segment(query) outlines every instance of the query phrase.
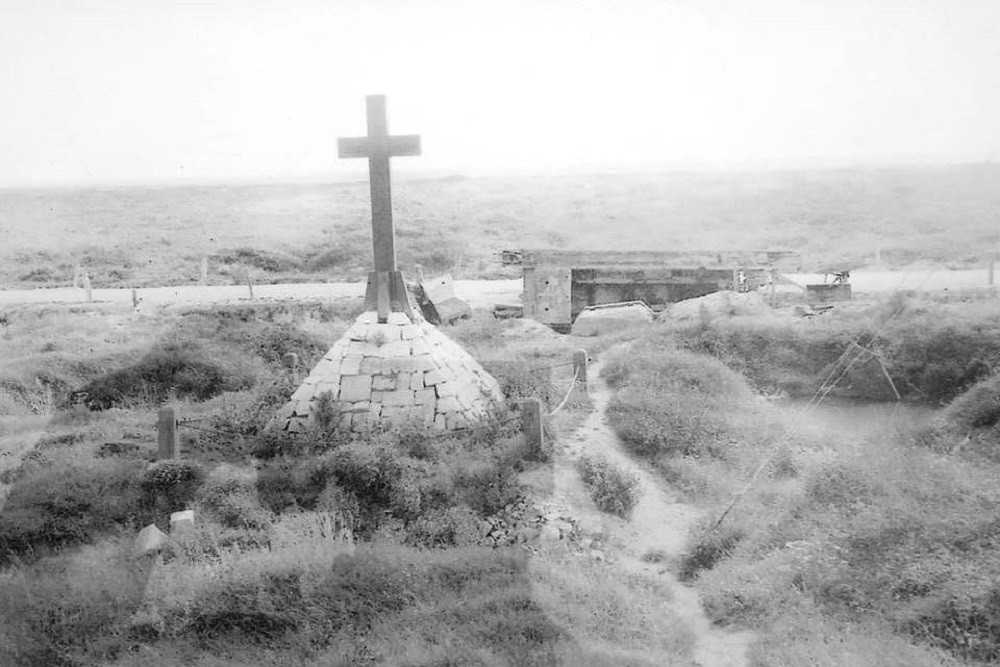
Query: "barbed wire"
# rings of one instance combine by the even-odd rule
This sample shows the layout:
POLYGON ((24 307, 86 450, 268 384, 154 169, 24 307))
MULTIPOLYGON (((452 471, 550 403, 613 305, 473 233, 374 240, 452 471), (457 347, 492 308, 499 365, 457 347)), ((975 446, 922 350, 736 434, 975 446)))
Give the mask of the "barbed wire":
MULTIPOLYGON (((761 473, 770 463, 779 450, 790 438, 793 430, 804 418, 816 410, 832 391, 839 382, 862 357, 869 353, 876 357, 872 347, 882 335, 890 322, 903 311, 902 307, 891 310, 888 316, 879 326, 865 346, 860 345, 860 340, 868 331, 860 331, 848 345, 835 363, 821 385, 813 394, 807 403, 796 416, 796 422, 786 427, 781 437, 771 448, 767 455, 754 471, 742 489, 735 495, 730 503, 707 532, 714 532, 729 514, 749 491, 761 473), (830 381, 851 352, 857 350, 855 355, 832 381, 830 381)), ((909 272, 905 272, 893 293, 898 293, 909 272)), ((934 272, 927 273, 916 289, 918 292, 934 272)), ((896 388, 883 363, 882 369, 895 392, 896 388)))

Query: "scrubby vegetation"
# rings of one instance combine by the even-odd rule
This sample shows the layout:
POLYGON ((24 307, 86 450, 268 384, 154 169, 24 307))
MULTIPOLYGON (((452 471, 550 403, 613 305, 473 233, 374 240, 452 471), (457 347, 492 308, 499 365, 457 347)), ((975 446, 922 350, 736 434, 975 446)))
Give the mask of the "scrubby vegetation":
MULTIPOLYGON (((719 361, 688 350, 705 350, 745 373, 760 388, 793 391, 816 387, 824 370, 866 326, 865 320, 831 320, 792 326, 754 321, 713 322, 649 337, 607 366, 608 377, 619 389, 609 411, 613 424, 635 453, 652 461, 665 477, 709 510, 707 520, 695 530, 687 553, 676 566, 680 576, 698 586, 708 613, 720 623, 752 628, 763 633, 753 652, 757 664, 902 665, 991 664, 1000 659, 1000 540, 998 470, 983 453, 1000 447, 995 429, 999 389, 994 375, 975 382, 994 362, 1000 339, 994 320, 961 308, 948 320, 931 309, 902 314, 883 330, 886 366, 912 396, 954 400, 930 429, 915 432, 901 425, 895 437, 854 442, 848 437, 784 430, 804 419, 800 414, 786 416, 752 394, 747 384, 719 361), (715 523, 760 465, 765 467, 721 524, 715 523)), ((860 381, 844 385, 864 396, 871 385, 860 381)))
POLYGON ((585 485, 589 488, 596 505, 601 510, 627 519, 641 497, 641 490, 638 477, 602 457, 592 458, 588 456, 583 456, 578 459, 577 468, 585 485))
MULTIPOLYGON (((0 663, 5 665, 344 664, 685 664, 691 640, 659 606, 665 590, 558 550, 540 563, 528 563, 541 544, 499 548, 484 545, 484 530, 526 500, 520 473, 541 468, 526 457, 518 421, 502 408, 488 427, 441 438, 416 429, 346 433, 335 419, 321 420, 304 437, 263 431, 264 423, 295 387, 280 357, 294 351, 307 368, 345 326, 340 312, 230 307, 184 313, 164 322, 134 321, 137 340, 118 334, 98 363, 67 371, 67 386, 79 388, 81 379, 106 379, 119 369, 138 367, 180 340, 193 357, 215 362, 228 377, 242 368, 252 382, 212 397, 180 399, 179 385, 163 382, 168 403, 200 420, 180 429, 182 459, 155 462, 155 401, 126 391, 117 406, 98 411, 52 401, 47 409, 46 435, 32 439, 26 456, 0 476, 9 491, 0 518, 0 663), (170 513, 187 507, 196 510, 195 533, 172 537, 159 559, 137 558, 131 547, 136 531, 151 522, 168 531, 170 513)), ((468 323, 453 331, 474 348, 477 339, 488 353, 477 352, 514 398, 544 394, 554 375, 535 369, 570 357, 570 342, 555 340, 541 347, 499 335, 507 325, 468 323)), ((72 354, 72 334, 53 337, 55 347, 72 354)), ((47 361, 54 352, 38 352, 31 363, 47 361)), ((10 403, 20 416, 28 406, 10 403)), ((0 370, 20 374, 27 366, 0 370)))
POLYGON ((894 298, 883 304, 837 317, 821 317, 796 323, 793 327, 781 319, 734 318, 712 322, 705 326, 687 326, 676 329, 677 339, 688 349, 716 357, 733 369, 746 376, 755 387, 765 392, 782 392, 798 396, 812 395, 847 350, 857 357, 854 343, 874 351, 874 355, 865 354, 847 370, 836 393, 855 396, 878 399, 892 399, 894 394, 879 359, 903 398, 922 401, 948 402, 1000 365, 1000 308, 989 302, 946 304, 894 298))

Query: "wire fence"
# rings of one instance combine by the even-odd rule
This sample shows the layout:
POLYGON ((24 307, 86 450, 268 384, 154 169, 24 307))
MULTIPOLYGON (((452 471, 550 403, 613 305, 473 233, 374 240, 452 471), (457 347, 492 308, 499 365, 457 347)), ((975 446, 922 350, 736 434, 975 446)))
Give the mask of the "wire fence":
MULTIPOLYGON (((782 446, 787 443, 793 433, 808 415, 813 413, 861 358, 869 354, 878 360, 887 379, 896 395, 898 401, 902 399, 884 364, 873 348, 883 335, 889 323, 902 312, 902 308, 894 308, 881 323, 864 346, 859 343, 869 331, 861 331, 845 348, 818 388, 813 393, 806 405, 798 412, 792 425, 786 426, 782 435, 770 449, 767 455, 755 469, 745 484, 736 494, 708 531, 708 534, 718 529, 725 519, 753 487, 762 472, 766 469, 782 446), (848 359, 854 351, 853 358, 848 359)), ((932 273, 928 273, 917 288, 918 292, 924 285, 932 273)), ((904 273, 897 288, 905 281, 907 273, 904 273)))
MULTIPOLYGON (((581 379, 586 377, 586 366, 587 354, 585 350, 575 352, 573 360, 529 368, 527 372, 535 373, 573 366, 574 370, 573 376, 562 399, 555 409, 542 415, 541 408, 541 400, 537 398, 521 401, 520 414, 515 413, 498 419, 490 419, 478 424, 427 434, 428 438, 433 440, 442 439, 498 429, 520 420, 525 426, 525 432, 530 444, 541 446, 541 417, 551 418, 565 408, 581 379)), ((245 438, 252 434, 218 427, 216 423, 207 426, 203 422, 214 422, 217 416, 211 416, 176 418, 174 408, 164 408, 161 413, 158 425, 161 458, 171 458, 177 454, 176 429, 181 428, 226 438, 245 438)))

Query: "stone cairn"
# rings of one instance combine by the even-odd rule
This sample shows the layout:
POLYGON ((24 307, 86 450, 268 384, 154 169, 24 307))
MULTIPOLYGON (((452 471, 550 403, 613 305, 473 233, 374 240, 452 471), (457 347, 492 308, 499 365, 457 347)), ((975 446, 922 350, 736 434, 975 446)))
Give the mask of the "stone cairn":
POLYGON ((395 425, 412 424, 440 431, 460 429, 477 423, 502 396, 499 385, 472 356, 426 321, 411 318, 402 312, 391 312, 385 323, 379 323, 376 312, 364 312, 312 370, 284 408, 275 416, 271 426, 290 432, 302 432, 314 413, 320 396, 327 394, 340 417, 342 427, 363 431, 378 422, 395 425))

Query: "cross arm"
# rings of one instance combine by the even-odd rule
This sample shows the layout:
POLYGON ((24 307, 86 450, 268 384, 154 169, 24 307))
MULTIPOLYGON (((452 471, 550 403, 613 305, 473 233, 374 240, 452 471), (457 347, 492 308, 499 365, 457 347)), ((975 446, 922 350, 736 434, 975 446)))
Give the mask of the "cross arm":
POLYGON ((386 137, 384 143, 371 141, 368 137, 344 138, 338 139, 338 158, 362 158, 421 155, 421 139, 419 135, 399 135, 386 137))

